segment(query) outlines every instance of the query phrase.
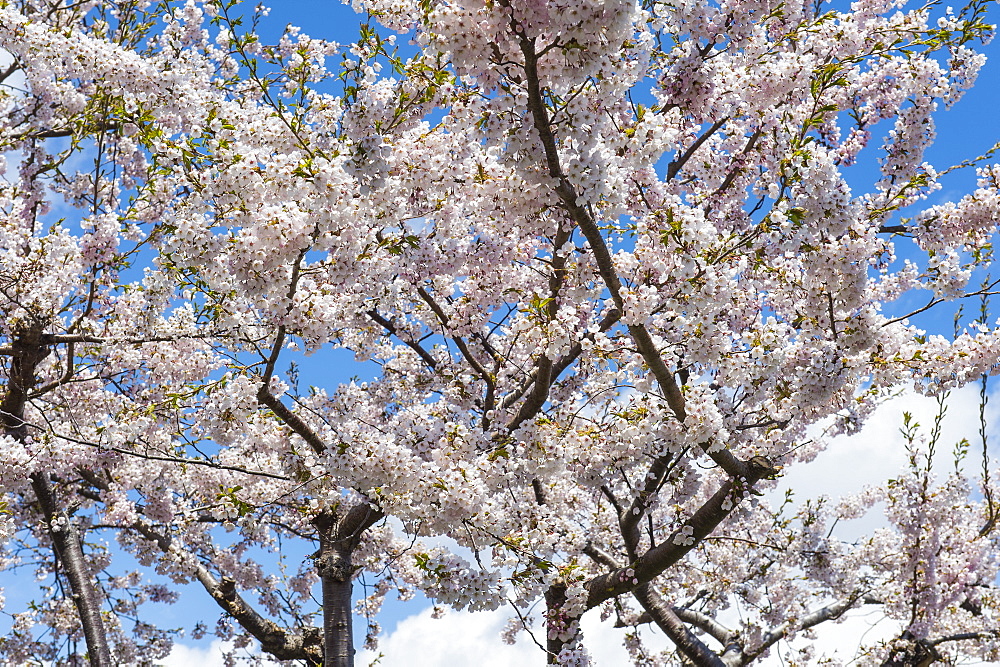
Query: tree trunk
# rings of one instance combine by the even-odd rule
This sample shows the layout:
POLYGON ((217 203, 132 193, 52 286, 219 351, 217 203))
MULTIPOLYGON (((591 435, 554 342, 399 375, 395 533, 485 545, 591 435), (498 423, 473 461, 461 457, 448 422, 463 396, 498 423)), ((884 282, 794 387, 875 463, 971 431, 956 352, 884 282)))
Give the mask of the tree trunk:
MULTIPOLYGON (((90 665, 97 667, 110 667, 112 663, 109 645, 100 612, 101 601, 87 566, 82 544, 82 537, 74 523, 55 501, 47 471, 37 471, 31 475, 32 487, 44 516, 55 554, 67 577, 71 596, 83 627, 90 665)), ((48 346, 44 344, 41 326, 36 326, 19 333, 12 342, 13 350, 9 380, 0 407, 4 434, 20 442, 24 443, 28 435, 28 426, 25 420, 25 408, 29 392, 35 386, 35 374, 37 367, 49 354, 48 346)))
POLYGON ((65 512, 59 509, 53 496, 50 480, 45 472, 31 474, 32 487, 46 520, 48 528, 59 563, 65 573, 70 585, 71 596, 82 624, 88 652, 89 664, 93 667, 109 667, 113 664, 100 610, 101 602, 91 577, 82 546, 82 538, 75 524, 65 512))
POLYGON ((353 546, 327 542, 325 548, 321 539, 321 552, 316 560, 317 568, 322 584, 324 643, 324 667, 354 667, 354 658, 352 611, 353 568, 352 563, 353 546))
POLYGON ((315 560, 322 587, 323 611, 324 667, 354 667, 353 629, 352 616, 353 611, 352 596, 354 568, 352 558, 364 531, 385 516, 381 511, 365 504, 353 507, 345 512, 335 509, 322 512, 313 521, 319 533, 320 548, 315 560))
POLYGON ((564 638, 570 627, 577 618, 568 618, 564 610, 566 599, 566 589, 564 584, 554 584, 545 592, 546 608, 546 640, 547 664, 559 665, 558 656, 569 642, 564 638))

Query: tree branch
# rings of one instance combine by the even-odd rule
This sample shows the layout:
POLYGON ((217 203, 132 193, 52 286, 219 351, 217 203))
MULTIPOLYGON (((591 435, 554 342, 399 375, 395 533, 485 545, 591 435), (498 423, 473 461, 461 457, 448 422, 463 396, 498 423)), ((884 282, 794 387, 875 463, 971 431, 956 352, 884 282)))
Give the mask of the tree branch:
POLYGON ((93 575, 90 570, 82 545, 82 537, 78 528, 65 511, 58 507, 53 495, 50 481, 46 473, 38 472, 30 476, 32 488, 45 517, 48 531, 53 543, 54 549, 70 583, 70 594, 82 626, 90 664, 96 667, 111 667, 113 663, 101 612, 101 604, 93 575))
MULTIPOLYGON (((462 336, 450 336, 449 339, 453 341, 468 364, 486 385, 483 408, 484 413, 493 410, 495 403, 496 384, 494 378, 482 365, 472 353, 462 336)), ((440 306, 423 287, 417 286, 417 292, 433 311, 440 321, 443 331, 447 328, 449 319, 444 311, 440 306)), ((484 414, 483 421, 484 431, 489 423, 484 414)))
MULTIPOLYGON (((101 614, 101 601, 83 550, 82 536, 77 525, 55 500, 48 473, 44 471, 37 471, 30 474, 31 485, 45 521, 55 554, 65 570, 71 597, 81 622, 91 664, 97 667, 112 667, 111 652, 101 614)), ((0 404, 0 417, 4 435, 22 443, 27 440, 28 423, 25 419, 25 408, 30 390, 35 384, 36 368, 51 352, 42 340, 42 325, 36 325, 19 332, 12 341, 13 357, 4 396, 0 404)))
POLYGON ((685 525, 675 531, 663 542, 649 549, 628 566, 593 578, 586 584, 588 591, 587 610, 609 599, 633 590, 638 586, 650 582, 661 573, 679 561, 718 526, 728 516, 756 482, 778 472, 764 457, 753 457, 748 463, 748 476, 726 480, 717 492, 699 508, 685 525))
POLYGON ((747 664, 757 658, 773 645, 786 637, 792 631, 804 630, 815 626, 826 621, 838 619, 861 599, 862 594, 858 593, 842 600, 829 604, 814 611, 801 618, 797 623, 786 622, 777 628, 764 634, 760 645, 745 653, 741 664, 747 664))
MULTIPOLYGON (((291 634, 272 621, 261 616, 239 593, 233 580, 225 577, 220 581, 194 556, 188 559, 198 581, 222 610, 260 643, 262 650, 280 660, 301 660, 312 666, 322 665, 323 657, 320 647, 320 629, 313 627, 304 628, 300 634, 291 634)), ((174 551, 171 536, 159 533, 146 523, 138 522, 131 527, 147 539, 155 543, 163 553, 168 554, 174 551)))
POLYGON ((992 632, 970 632, 953 634, 929 641, 930 646, 936 646, 944 643, 958 641, 966 641, 980 639, 996 638, 1000 632, 996 631, 992 632))
MULTIPOLYGON (((111 122, 99 122, 92 126, 86 126, 43 130, 32 132, 29 131, 13 137, 14 140, 37 139, 62 138, 80 135, 81 136, 95 133, 114 132, 120 128, 119 124, 111 122)), ((0 78, 0 83, 8 75, 4 74, 3 78, 0 78)))
MULTIPOLYGON (((507 424, 506 429, 512 431, 525 421, 534 418, 544 405, 548 398, 551 387, 558 377, 554 370, 553 359, 552 361, 542 349, 535 364, 533 390, 511 421, 507 424)), ((546 309, 549 322, 555 319, 559 306, 559 293, 566 276, 565 255, 559 255, 560 249, 570 240, 571 232, 560 227, 553 242, 552 273, 549 277, 549 301, 546 309)))
POLYGON ((310 427, 296 414, 287 407, 277 398, 270 394, 266 384, 262 384, 259 388, 257 394, 258 401, 270 409, 288 426, 308 444, 316 454, 322 454, 327 448, 325 443, 314 430, 310 427))
POLYGON ((626 550, 630 558, 635 559, 640 536, 638 525, 648 508, 650 500, 658 491, 670 470, 669 466, 674 457, 669 455, 659 457, 655 459, 646 475, 644 487, 637 493, 629 507, 619 512, 619 526, 625 542, 626 550))
POLYGON ((437 366, 436 360, 431 356, 429 352, 418 343, 409 338, 403 338, 399 333, 393 322, 381 316, 375 309, 367 311, 368 316, 386 330, 389 334, 394 336, 417 353, 427 366, 432 370, 436 370, 437 366))
MULTIPOLYGON (((41 334, 39 340, 44 345, 81 343, 102 344, 126 344, 137 345, 162 342, 172 342, 182 340, 198 340, 225 336, 228 332, 222 331, 220 332, 209 332, 169 336, 156 336, 120 339, 82 334, 41 334)), ((0 356, 14 356, 16 347, 11 346, 0 347, 0 356)))
POLYGON ((583 553, 591 558, 596 562, 604 565, 612 569, 616 569, 621 566, 612 555, 597 545, 588 540, 583 549, 583 553))
MULTIPOLYGON (((668 607, 649 583, 636 588, 633 594, 645 611, 639 618, 639 623, 655 623, 675 644, 684 656, 699 665, 707 665, 713 667, 724 667, 730 664, 712 651, 685 626, 684 622, 690 623, 705 631, 725 646, 731 643, 734 633, 706 615, 677 607, 668 607)), ((621 567, 614 557, 593 543, 589 541, 584 547, 583 552, 597 562, 615 570, 621 567)))
POLYGON ((669 163, 666 175, 666 180, 671 181, 698 149, 703 144, 728 121, 728 116, 714 123, 705 133, 704 133, 680 156, 669 163))
MULTIPOLYGON (((541 89, 538 73, 538 58, 533 41, 520 30, 515 30, 524 59, 529 111, 542 145, 549 176, 556 182, 555 190, 562 202, 563 207, 581 230, 590 245, 599 272, 618 310, 625 312, 624 301, 621 295, 621 282, 607 246, 596 222, 580 201, 575 188, 562 171, 556 139, 551 128, 541 89)), ((626 325, 639 352, 657 381, 674 416, 683 424, 686 417, 685 400, 673 374, 666 366, 651 336, 643 324, 636 323, 626 325)), ((702 447, 710 457, 732 477, 746 476, 746 465, 725 448, 715 448, 712 443, 702 443, 702 447)), ((748 150, 761 130, 757 131, 743 151, 748 150)))
POLYGON ((269 472, 249 469, 242 467, 223 464, 209 460, 187 458, 147 453, 111 446, 107 446, 58 433, 53 431, 48 431, 41 427, 31 423, 25 422, 26 426, 39 430, 54 438, 106 451, 114 452, 124 456, 188 465, 206 467, 219 470, 224 470, 285 481, 293 481, 289 477, 269 472))
POLYGON ((725 663, 688 628, 671 607, 666 604, 649 583, 635 587, 633 594, 661 630, 673 641, 680 653, 694 664, 700 667, 726 667, 725 663))
MULTIPOLYGON (((509 408, 523 396, 536 380, 537 374, 537 368, 533 368, 524 382, 518 389, 505 396, 500 406, 504 409, 509 408)), ((552 372, 553 378, 558 378, 569 366, 573 364, 583 351, 582 343, 576 343, 553 367, 552 372)), ((598 324, 598 330, 602 333, 606 332, 621 319, 621 311, 616 308, 611 308, 598 324)), ((593 340, 595 335, 588 333, 583 336, 581 340, 593 340)))
MULTIPOLYGON (((741 166, 734 166, 726 175, 722 183, 716 191, 712 193, 712 196, 716 196, 728 189, 743 170, 741 166)), ((763 127, 758 127, 753 134, 749 137, 747 142, 741 151, 739 156, 743 156, 751 151, 763 133, 763 127)))
POLYGON ((679 618, 701 630, 713 638, 726 648, 728 654, 733 643, 738 634, 720 623, 715 619, 699 611, 680 607, 673 607, 673 611, 679 618))

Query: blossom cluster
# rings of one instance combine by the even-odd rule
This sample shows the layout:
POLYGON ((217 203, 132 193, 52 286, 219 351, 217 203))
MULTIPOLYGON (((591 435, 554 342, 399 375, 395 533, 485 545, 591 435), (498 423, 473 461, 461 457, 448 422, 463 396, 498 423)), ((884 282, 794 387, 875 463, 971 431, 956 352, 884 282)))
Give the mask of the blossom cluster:
MULTIPOLYGON (((117 660, 168 651, 167 633, 141 622, 125 627, 145 601, 171 601, 175 586, 197 581, 221 608, 217 635, 273 650, 278 632, 245 610, 258 608, 305 652, 322 622, 312 603, 317 586, 376 582, 356 610, 373 615, 387 593, 422 594, 456 609, 534 608, 543 599, 546 650, 562 665, 590 665, 579 618, 597 605, 635 625, 634 591, 649 614, 676 607, 681 620, 756 659, 868 600, 905 627, 894 645, 866 644, 872 659, 970 627, 983 635, 952 650, 990 660, 999 648, 988 623, 1000 605, 984 588, 997 576, 993 537, 980 518, 993 507, 961 470, 939 481, 916 435, 909 440, 909 467, 891 482, 853 498, 783 503, 763 496, 783 470, 814 459, 838 433, 858 431, 882 399, 908 386, 936 395, 998 370, 1000 328, 985 315, 948 335, 926 330, 923 310, 896 315, 905 298, 929 289, 932 304, 990 293, 970 287, 990 266, 1000 204, 1000 166, 980 164, 978 189, 953 203, 923 204, 942 176, 926 159, 938 104, 954 105, 984 62, 972 45, 990 31, 976 4, 940 15, 896 1, 860 0, 845 12, 802 1, 702 0, 646 4, 592 0, 397 2, 357 0, 355 6, 382 22, 345 47, 290 29, 273 45, 240 25, 228 1, 136 3, 132 13, 97 2, 52 2, 0 7, 0 45, 23 75, 24 95, 1 94, 7 180, 0 184, 0 339, 4 508, 0 536, 15 545, 2 565, 18 567, 16 553, 43 553, 58 535, 110 531, 139 566, 118 566, 118 550, 86 544, 91 576, 112 606, 108 628, 117 660), (853 544, 836 539, 834 524, 877 509, 886 506, 884 528, 853 544), (339 359, 373 362, 371 376, 340 382, 325 375, 339 359), (847 178, 852 163, 875 152, 881 172, 866 188, 847 178), (394 32, 412 32, 416 53, 400 57, 394 32), (737 605, 744 625, 724 632, 720 618, 737 605), (146 584, 142 569, 170 583, 146 584)), ((83 628, 70 598, 52 597, 21 615, 0 650, 6 661, 58 660, 62 638, 79 638, 83 628)), ((648 659, 636 634, 625 641, 638 662, 648 659)))

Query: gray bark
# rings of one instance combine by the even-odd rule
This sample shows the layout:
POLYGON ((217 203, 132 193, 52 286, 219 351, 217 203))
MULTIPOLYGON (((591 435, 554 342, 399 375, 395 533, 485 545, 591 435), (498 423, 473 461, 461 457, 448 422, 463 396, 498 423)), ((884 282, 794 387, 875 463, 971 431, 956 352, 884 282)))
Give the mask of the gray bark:
POLYGON ((353 555, 363 533, 384 516, 382 512, 366 504, 355 506, 343 512, 337 508, 323 512, 312 521, 319 532, 320 548, 315 560, 322 587, 323 611, 324 667, 354 667, 353 620, 353 578, 354 574, 353 555))
POLYGON ((932 642, 914 637, 910 632, 906 630, 900 638, 907 642, 904 648, 895 648, 882 664, 882 667, 927 667, 941 658, 932 642))
POLYGON ((58 561, 70 585, 70 596, 76 608, 83 628, 90 664, 94 667, 109 667, 113 664, 109 646, 100 610, 101 602, 86 561, 82 546, 82 537, 75 524, 66 513, 59 508, 54 498, 48 475, 42 471, 31 475, 32 487, 44 516, 58 561))
POLYGON ((644 584, 637 587, 632 593, 657 625, 671 640, 683 656, 699 667, 726 667, 726 663, 694 634, 677 615, 671 607, 663 601, 650 584, 644 584))
POLYGON ((722 484, 718 491, 699 508, 685 524, 693 531, 685 535, 680 529, 659 544, 648 549, 627 567, 623 567, 593 578, 587 584, 588 594, 587 609, 595 607, 607 600, 632 591, 636 586, 650 582, 670 567, 678 562, 730 515, 733 510, 756 482, 775 471, 763 457, 755 457, 744 464, 749 469, 745 477, 728 480, 722 484))

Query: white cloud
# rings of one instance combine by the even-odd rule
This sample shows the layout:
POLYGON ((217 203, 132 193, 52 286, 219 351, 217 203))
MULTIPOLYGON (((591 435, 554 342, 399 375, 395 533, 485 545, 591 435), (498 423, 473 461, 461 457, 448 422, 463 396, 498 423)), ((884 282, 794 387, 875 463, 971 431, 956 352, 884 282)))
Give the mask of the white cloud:
MULTIPOLYGON (((225 661, 224 657, 227 652, 232 650, 232 642, 216 639, 208 646, 203 648, 188 646, 181 644, 174 644, 170 654, 165 659, 156 663, 156 667, 225 667, 225 661)), ((237 654, 248 655, 259 653, 259 649, 251 647, 237 654)), ((268 661, 264 664, 278 664, 280 663, 268 661)))
MULTIPOLYGON (((503 644, 499 635, 505 624, 514 614, 507 608, 477 613, 448 611, 439 619, 432 618, 432 609, 428 608, 400 621, 394 631, 384 635, 376 652, 361 651, 356 662, 357 667, 411 665, 423 667, 510 667, 514 665, 544 665, 546 660, 543 651, 524 633, 518 634, 518 642, 513 645, 503 644)), ((613 627, 612 621, 602 622, 597 610, 583 616, 582 625, 584 640, 596 666, 614 667, 631 664, 622 645, 625 630, 613 627)), ((658 651, 666 647, 666 639, 644 630, 642 634, 651 649, 658 651)), ((539 642, 544 643, 544 632, 539 630, 536 622, 535 635, 539 642)))
POLYGON ((374 665, 419 664, 423 667, 457 667, 474 664, 484 667, 505 667, 509 665, 538 663, 541 650, 532 643, 523 641, 511 646, 500 642, 499 634, 508 617, 502 610, 478 613, 447 611, 441 619, 432 619, 432 608, 427 608, 417 614, 405 618, 398 623, 395 630, 382 638, 376 652, 362 651, 356 662, 359 667, 374 665))
MULTIPOLYGON (((826 495, 834 499, 862 491, 867 486, 881 485, 897 475, 908 465, 904 438, 901 432, 904 412, 908 412, 920 426, 919 432, 926 436, 930 435, 939 407, 936 399, 909 391, 887 402, 875 410, 858 434, 834 438, 827 449, 809 463, 792 467, 782 479, 777 490, 769 494, 774 500, 783 497, 785 489, 792 489, 799 500, 826 495)), ((842 621, 824 623, 816 628, 817 639, 793 641, 793 648, 801 648, 811 643, 817 655, 848 662, 856 658, 860 643, 868 644, 898 636, 900 625, 886 619, 877 606, 863 606, 845 614, 842 621)), ((980 398, 978 385, 968 385, 951 393, 947 400, 934 462, 935 471, 941 476, 953 469, 955 444, 966 438, 971 446, 962 468, 974 479, 980 468, 980 398)), ((887 524, 884 517, 877 507, 862 518, 838 524, 837 535, 842 539, 853 540, 887 524)), ((996 425, 1000 422, 999 396, 991 396, 992 403, 987 403, 985 414, 989 442, 994 443, 998 433, 996 425)), ((761 665, 783 664, 773 652, 761 665)), ((788 644, 779 645, 777 653, 787 654, 788 644)), ((996 455, 996 445, 990 444, 991 455, 996 455)))
MULTIPOLYGON (((399 621, 394 631, 383 636, 376 651, 360 650, 356 657, 356 667, 393 667, 415 665, 422 667, 510 667, 516 665, 545 665, 544 652, 525 633, 521 633, 515 645, 503 644, 499 634, 513 613, 509 608, 477 613, 447 610, 441 618, 432 618, 432 608, 428 607, 399 621)), ((622 645, 624 630, 613 627, 612 621, 602 622, 597 611, 584 615, 582 626, 585 642, 597 666, 615 667, 631 664, 622 645)), ((223 653, 231 647, 231 643, 215 639, 209 647, 201 648, 176 644, 168 657, 157 663, 157 667, 224 667, 223 653)), ((647 630, 642 630, 643 637, 650 649, 658 651, 666 647, 666 639, 647 630)), ((544 643, 544 634, 536 631, 538 641, 544 643)))
MULTIPOLYGON (((522 632, 513 646, 502 643, 498 635, 512 613, 507 609, 478 613, 447 611, 441 619, 431 618, 432 610, 427 608, 400 621, 395 630, 384 636, 376 652, 360 651, 356 661, 357 667, 395 667, 405 665, 424 667, 500 667, 544 665, 545 659, 541 649, 522 632)), ((817 628, 817 640, 796 640, 791 647, 786 643, 777 644, 768 657, 758 662, 761 667, 780 666, 793 651, 811 644, 817 657, 835 658, 845 663, 855 658, 860 644, 890 638, 898 634, 898 627, 871 607, 863 608, 845 614, 842 621, 825 623, 817 628)), ((594 667, 620 667, 632 664, 623 645, 625 629, 614 628, 611 621, 601 622, 599 612, 595 610, 584 615, 582 622, 584 643, 590 652, 594 667)), ((643 625, 640 632, 647 650, 655 654, 673 645, 658 629, 643 625)), ((536 631, 537 640, 544 643, 544 636, 536 631)), ((719 648, 711 639, 706 639, 708 645, 719 648)))
POLYGON ((209 647, 203 648, 192 647, 181 644, 174 644, 171 653, 161 662, 156 667, 189 667, 196 664, 202 667, 224 667, 223 654, 225 650, 224 643, 220 640, 215 640, 209 647))
MULTIPOLYGON (((814 498, 824 495, 834 499, 861 492, 866 486, 877 486, 898 475, 907 466, 907 456, 901 431, 904 412, 909 412, 920 425, 921 434, 929 434, 938 410, 936 399, 909 391, 885 403, 875 410, 858 434, 833 438, 828 447, 810 463, 791 466, 770 495, 775 500, 783 497, 786 489, 792 489, 797 499, 814 498)), ((972 445, 964 467, 974 477, 980 466, 979 411, 979 389, 977 385, 969 385, 952 392, 948 399, 935 459, 935 467, 941 475, 954 467, 954 445, 965 437, 972 445)), ((868 516, 850 523, 850 536, 838 530, 842 538, 851 539, 885 524, 879 516, 868 516)), ((987 405, 986 416, 989 437, 996 438, 995 424, 1000 423, 999 399, 987 405)))
MULTIPOLYGON (((401 620, 393 631, 383 636, 376 651, 359 650, 356 660, 356 667, 394 667, 414 665, 421 667, 500 667, 545 665, 543 651, 525 633, 521 633, 515 646, 504 644, 498 635, 513 613, 504 607, 492 612, 470 612, 446 611, 440 619, 432 618, 432 609, 428 607, 401 620)), ((871 609, 864 608, 847 613, 841 623, 826 623, 819 627, 818 639, 813 642, 817 654, 847 662, 854 657, 860 642, 889 638, 897 632, 897 628, 871 609)), ((613 627, 612 621, 602 622, 596 610, 584 615, 582 623, 584 642, 590 652, 595 667, 619 667, 632 664, 623 645, 625 630, 613 627)), ((176 645, 168 658, 159 663, 157 667, 224 667, 223 653, 232 645, 215 639, 209 647, 203 648, 176 645)), ((655 654, 671 645, 658 630, 644 625, 640 630, 646 648, 655 654)), ((789 656, 788 644, 778 644, 768 658, 758 663, 763 667, 782 664, 782 656, 789 656)), ((811 642, 799 639, 792 648, 800 648, 811 642)), ((536 630, 537 641, 544 642, 544 635, 536 630)))

